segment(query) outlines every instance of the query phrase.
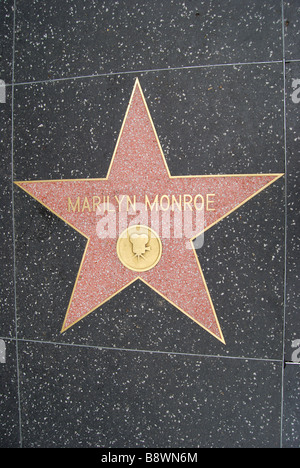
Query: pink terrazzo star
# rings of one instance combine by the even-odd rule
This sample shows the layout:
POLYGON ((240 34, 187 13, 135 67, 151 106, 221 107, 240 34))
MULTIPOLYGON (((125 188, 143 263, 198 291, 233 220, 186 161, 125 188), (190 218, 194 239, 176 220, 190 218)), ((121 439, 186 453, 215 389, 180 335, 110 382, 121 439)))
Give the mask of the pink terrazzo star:
MULTIPOLYGON (((193 241, 197 236, 189 237, 161 236, 162 248, 162 256, 158 264, 151 270, 138 273, 128 269, 119 260, 116 250, 118 234, 113 238, 100 236, 97 228, 101 215, 98 210, 100 200, 108 202, 108 195, 111 209, 117 215, 122 208, 120 195, 128 196, 131 201, 138 195, 138 201, 144 200, 146 195, 153 202, 157 195, 169 197, 176 196, 178 200, 188 193, 187 202, 200 194, 210 194, 204 211, 204 223, 199 235, 227 216, 278 179, 282 174, 231 175, 172 177, 169 172, 153 123, 138 80, 136 82, 108 173, 106 179, 65 180, 16 182, 16 184, 88 239, 86 247, 62 329, 62 333, 85 317, 136 280, 141 280, 220 341, 225 342, 194 246, 193 241)), ((187 203, 186 210, 195 209, 191 204, 187 203)), ((170 208, 171 222, 175 211, 170 208)), ((158 228, 163 229, 161 220, 158 228)))

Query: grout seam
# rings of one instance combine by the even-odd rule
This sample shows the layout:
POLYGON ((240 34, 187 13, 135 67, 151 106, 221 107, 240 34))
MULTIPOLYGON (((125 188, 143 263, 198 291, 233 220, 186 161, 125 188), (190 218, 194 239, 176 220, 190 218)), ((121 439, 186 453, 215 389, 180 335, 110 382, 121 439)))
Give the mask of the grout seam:
POLYGON ((22 448, 22 427, 21 406, 20 383, 19 354, 18 332, 17 317, 17 302, 16 279, 16 257, 15 234, 15 215, 14 192, 14 182, 13 184, 14 176, 14 92, 15 62, 15 41, 16 19, 16 0, 14 0, 13 9, 14 9, 13 16, 13 34, 12 57, 12 70, 11 103, 11 187, 12 195, 11 193, 12 209, 12 226, 13 248, 13 271, 14 293, 14 307, 15 329, 16 358, 17 386, 18 403, 19 425, 19 440, 20 448, 22 448))
POLYGON ((53 342, 49 342, 37 340, 20 339, 19 341, 30 343, 47 344, 58 346, 62 346, 77 347, 86 348, 97 349, 101 351, 115 351, 132 352, 150 354, 163 354, 180 356, 184 356, 204 358, 215 358, 239 360, 252 361, 257 361, 276 362, 281 363, 281 359, 271 359, 263 358, 243 357, 233 356, 219 355, 215 355, 192 353, 187 353, 171 351, 150 350, 123 348, 103 346, 83 345, 53 342))
POLYGON ((283 320, 282 343, 282 364, 281 387, 281 409, 280 432, 280 448, 283 448, 283 431, 284 409, 284 394, 285 360, 285 350, 286 328, 286 313, 287 291, 287 237, 288 233, 287 220, 287 176, 288 172, 287 163, 287 111, 286 93, 287 89, 286 84, 286 65, 285 42, 285 21, 284 0, 282 0, 282 37, 283 59, 283 89, 284 97, 283 95, 284 117, 283 123, 284 141, 284 153, 285 175, 284 195, 285 199, 285 231, 284 246, 284 288, 283 295, 284 293, 283 308, 283 320))
MULTIPOLYGON (((97 78, 103 77, 118 76, 134 74, 154 73, 156 72, 173 71, 188 70, 208 68, 229 67, 239 66, 256 65, 264 65, 281 64, 283 60, 273 60, 275 61, 245 62, 228 63, 214 64, 206 64, 190 66, 174 67, 167 67, 150 69, 134 70, 120 71, 87 75, 81 75, 68 77, 56 78, 44 80, 37 80, 18 82, 13 83, 16 86, 22 86, 38 84, 43 84, 75 80, 97 78)), ((6 86, 11 86, 11 84, 6 84, 6 86)))
MULTIPOLYGON (((252 361, 258 361, 274 363, 280 363, 283 361, 281 359, 246 357, 248 356, 234 356, 218 355, 198 353, 188 353, 172 351, 152 350, 126 348, 103 346, 69 343, 49 341, 46 341, 34 339, 18 338, 18 342, 57 346, 66 347, 84 348, 102 351, 113 351, 132 352, 150 354, 163 354, 179 356, 184 356, 200 358, 215 358, 235 360, 252 361)), ((0 337, 2 339, 9 341, 9 340, 14 342, 15 338, 10 338, 0 337)))

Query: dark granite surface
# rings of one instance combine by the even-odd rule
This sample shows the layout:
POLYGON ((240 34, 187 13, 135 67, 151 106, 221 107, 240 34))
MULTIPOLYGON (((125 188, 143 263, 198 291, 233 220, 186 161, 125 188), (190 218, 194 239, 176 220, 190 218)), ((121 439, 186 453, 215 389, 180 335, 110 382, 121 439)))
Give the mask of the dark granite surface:
POLYGON ((1 351, 5 350, 5 364, 1 359, 0 366, 0 373, 1 377, 0 382, 0 411, 1 415, 0 434, 0 448, 18 448, 20 445, 20 422, 19 399, 19 383, 17 371, 17 363, 16 342, 13 340, 0 340, 0 345, 1 351))
POLYGON ((287 448, 299 448, 300 444, 300 431, 299 412, 300 408, 299 401, 300 369, 299 363, 300 359, 300 345, 298 342, 298 350, 295 357, 298 361, 298 364, 287 364, 285 369, 284 392, 284 411, 283 434, 283 445, 287 448))
POLYGON ((287 64, 286 72, 287 88, 287 153, 288 175, 287 185, 288 187, 288 197, 287 201, 288 205, 287 216, 288 220, 287 269, 287 304, 286 313, 287 317, 286 324, 286 360, 290 361, 293 350, 291 346, 293 341, 299 339, 300 323, 299 312, 300 302, 299 298, 300 276, 299 234, 299 195, 300 191, 299 182, 299 152, 300 130, 299 118, 300 100, 300 62, 287 64))
POLYGON ((6 104, 0 104, 0 122, 2 131, 0 135, 1 167, 0 166, 1 188, 1 196, 0 231, 1 245, 0 266, 1 270, 0 283, 1 296, 0 309, 0 316, 1 336, 15 337, 15 318, 14 295, 14 255, 13 248, 12 189, 12 166, 11 133, 12 126, 11 115, 11 88, 7 87, 6 92, 6 104))
POLYGON ((16 33, 16 80, 19 82, 104 73, 119 72, 212 64, 280 60, 282 56, 281 33, 282 35, 281 0, 254 0, 249 4, 236 0, 228 0, 225 6, 222 0, 198 1, 153 0, 149 2, 142 0, 121 0, 115 1, 105 0, 100 2, 76 0, 62 2, 55 0, 41 4, 38 0, 32 0, 29 9, 27 0, 18 0, 18 19, 16 33))
POLYGON ((300 18, 299 20, 300 9, 300 5, 298 0, 289 0, 284 2, 284 6, 285 20, 284 24, 285 28, 285 51, 287 60, 300 60, 300 33, 299 26, 300 18))
POLYGON ((25 447, 109 447, 113 448, 134 447, 194 448, 203 446, 226 447, 254 447, 258 445, 265 447, 276 447, 279 443, 279 432, 274 430, 280 422, 280 402, 281 368, 280 363, 218 359, 206 357, 200 358, 193 356, 112 351, 33 343, 21 343, 21 366, 23 395, 22 402, 23 439, 25 447), (39 429, 43 420, 43 431, 39 429))
POLYGON ((11 83, 12 79, 13 46, 13 33, 14 11, 14 0, 2 0, 0 4, 0 35, 1 39, 0 46, 0 80, 4 80, 6 84, 7 83, 11 83))

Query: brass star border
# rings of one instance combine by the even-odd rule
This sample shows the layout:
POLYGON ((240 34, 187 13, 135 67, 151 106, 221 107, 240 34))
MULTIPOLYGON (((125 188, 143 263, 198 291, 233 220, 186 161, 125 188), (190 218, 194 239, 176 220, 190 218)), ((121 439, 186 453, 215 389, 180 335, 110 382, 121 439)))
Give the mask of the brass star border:
MULTIPOLYGON (((14 183, 86 238, 87 242, 61 332, 64 332, 139 279, 179 310, 224 344, 226 344, 194 245, 195 239, 239 208, 285 174, 204 175, 176 176, 171 175, 139 81, 137 78, 132 93, 106 178, 46 180, 40 181, 19 181, 14 183), (194 197, 202 193, 214 194, 219 201, 216 207, 206 211, 203 229, 193 237, 188 239, 162 239, 162 256, 159 262, 152 270, 137 274, 120 262, 116 252, 117 239, 100 239, 96 234, 96 217, 87 201, 82 210, 75 211, 73 203, 67 208, 66 200, 74 199, 75 195, 84 199, 93 198, 100 193, 114 193, 132 195, 133 193, 146 194, 153 200, 155 194, 188 193, 194 197), (190 250, 184 245, 186 241, 190 241, 190 250), (139 169, 136 171, 137 160, 139 169)), ((120 202, 115 208, 121 210, 120 202)))

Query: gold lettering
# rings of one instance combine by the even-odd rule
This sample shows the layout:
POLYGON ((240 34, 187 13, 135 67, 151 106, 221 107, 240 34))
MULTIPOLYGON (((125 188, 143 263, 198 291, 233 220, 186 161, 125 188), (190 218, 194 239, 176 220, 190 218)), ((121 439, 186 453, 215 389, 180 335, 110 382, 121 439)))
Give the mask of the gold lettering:
MULTIPOLYGON (((163 211, 167 211, 171 209, 173 211, 193 210, 200 211, 205 210, 209 212, 212 211, 216 211, 215 206, 215 194, 206 194, 205 196, 198 194, 194 197, 189 194, 185 194, 183 195, 156 195, 154 199, 150 200, 149 196, 145 194, 145 211, 152 210, 159 211, 160 208, 163 211)), ((70 196, 68 199, 68 212, 95 212, 101 207, 101 196, 86 197, 82 198, 78 196, 73 204, 70 196)), ((125 209, 136 211, 137 195, 125 195, 119 196, 115 195, 112 197, 116 200, 120 212, 125 209), (127 200, 125 205, 125 200, 127 200)), ((102 196, 102 203, 104 206, 104 211, 113 212, 117 211, 115 203, 110 203, 110 196, 102 196)))
POLYGON ((162 195, 160 201, 160 207, 162 211, 168 211, 170 207, 170 203, 169 196, 167 195, 162 195), (167 203, 167 207, 164 206, 164 199, 165 199, 167 203))
POLYGON ((73 205, 71 200, 69 196, 68 199, 68 212, 71 212, 72 209, 73 212, 78 211, 79 213, 80 207, 80 197, 77 197, 77 199, 75 205, 73 205))
POLYGON ((191 206, 192 200, 192 196, 188 194, 185 194, 184 197, 184 212, 186 209, 186 205, 188 206, 191 211, 193 211, 193 210, 191 206), (186 200, 189 199, 189 201, 186 200))
POLYGON ((121 211, 121 206, 122 202, 125 197, 125 195, 123 195, 121 200, 119 200, 118 196, 115 195, 115 199, 117 200, 119 208, 119 211, 121 211))
POLYGON ((93 196, 93 212, 95 212, 98 207, 99 203, 100 205, 101 200, 99 196, 93 196))
POLYGON ((213 197, 215 197, 215 194, 207 194, 206 199, 206 207, 207 211, 217 211, 213 208, 209 208, 210 203, 211 204, 214 204, 215 200, 211 200, 208 198, 213 197))
POLYGON ((128 212, 130 208, 129 207, 130 204, 131 206, 135 212, 136 210, 136 195, 133 196, 134 201, 132 202, 131 198, 128 195, 127 198, 127 210, 128 212))
POLYGON ((152 212, 155 204, 156 206, 156 211, 158 211, 158 195, 156 195, 156 196, 153 203, 152 202, 152 206, 151 204, 147 195, 145 196, 145 200, 146 212, 148 209, 148 205, 152 212))
MULTIPOLYGON (((107 211, 110 212, 115 212, 115 209, 110 209, 110 196, 107 196, 107 211)), ((111 206, 113 206, 112 204, 111 206)))
POLYGON ((197 211, 202 211, 204 208, 204 197, 200 194, 198 195, 194 198, 194 206, 197 211), (201 200, 201 206, 200 209, 197 205, 197 199, 200 198, 201 200))
POLYGON ((80 211, 84 212, 87 208, 89 212, 91 212, 91 208, 87 197, 85 197, 84 200, 82 208, 82 210, 80 211))
POLYGON ((172 195, 172 209, 174 212, 174 204, 178 205, 177 206, 178 211, 182 211, 182 198, 181 194, 179 197, 179 201, 178 202, 175 195, 172 195))

